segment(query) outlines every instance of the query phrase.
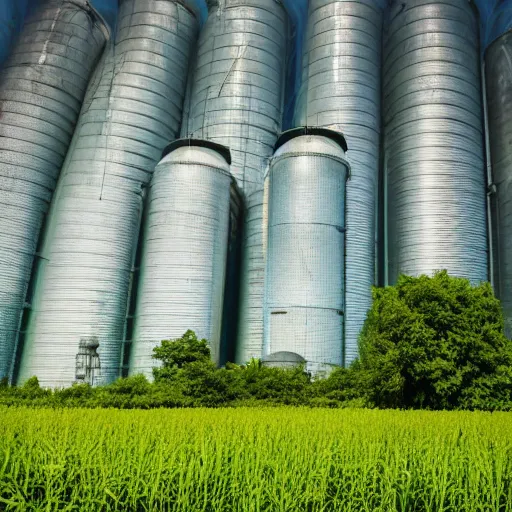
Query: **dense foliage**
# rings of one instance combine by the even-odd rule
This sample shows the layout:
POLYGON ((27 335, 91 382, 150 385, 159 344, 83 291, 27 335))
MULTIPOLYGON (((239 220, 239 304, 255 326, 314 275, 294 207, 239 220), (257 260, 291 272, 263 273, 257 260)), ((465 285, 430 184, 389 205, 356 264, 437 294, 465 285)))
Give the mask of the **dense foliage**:
POLYGON ((414 411, 272 409, 115 411, 111 410, 37 410, 0 408, 0 511, 56 511, 60 510, 111 511, 325 512, 329 511, 434 512, 512 511, 512 422, 509 413, 432 412, 414 411))
POLYGON ((314 405, 313 394, 314 386, 309 375, 300 367, 288 370, 264 367, 257 359, 244 366, 230 365, 226 368, 218 369, 208 360, 191 361, 184 364, 182 368, 165 366, 155 370, 156 379, 152 384, 142 375, 119 379, 111 385, 100 387, 92 387, 86 384, 77 384, 69 388, 53 390, 40 388, 36 377, 32 378, 21 387, 0 387, 0 405, 16 406, 21 405, 44 407, 91 407, 140 408, 144 409, 163 407, 205 407, 273 405, 314 405))
POLYGON ((374 290, 374 301, 360 339, 360 359, 355 369, 364 385, 369 401, 381 407, 448 409, 459 408, 480 409, 509 409, 512 398, 512 342, 505 337, 503 316, 500 301, 495 298, 491 285, 487 282, 473 288, 467 280, 451 277, 444 271, 431 278, 424 276, 417 278, 402 276, 396 286, 374 290))
POLYGON ((152 384, 143 376, 120 379, 109 386, 94 388, 84 384, 53 391, 41 389, 35 377, 19 388, 0 387, 0 404, 42 406, 144 408, 171 407, 205 407, 271 405, 301 405, 315 407, 353 407, 512 410, 512 342, 505 337, 501 307, 488 282, 472 288, 468 281, 451 277, 444 271, 432 277, 413 278, 402 276, 396 286, 374 290, 374 301, 360 339, 360 359, 348 369, 337 368, 326 378, 312 379, 302 366, 290 369, 268 368, 255 359, 243 366, 229 364, 218 370, 211 361, 207 340, 198 340, 191 330, 178 340, 164 340, 154 351, 155 365, 152 384))

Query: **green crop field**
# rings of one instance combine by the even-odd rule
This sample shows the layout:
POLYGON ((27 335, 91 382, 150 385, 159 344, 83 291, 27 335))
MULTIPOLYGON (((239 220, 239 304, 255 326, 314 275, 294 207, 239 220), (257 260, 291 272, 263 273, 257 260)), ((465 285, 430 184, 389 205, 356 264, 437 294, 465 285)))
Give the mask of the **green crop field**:
POLYGON ((365 410, 271 409, 118 411, 114 410, 37 410, 0 408, 0 510, 137 511, 338 511, 512 511, 512 415, 505 413, 476 413, 410 412, 365 410))

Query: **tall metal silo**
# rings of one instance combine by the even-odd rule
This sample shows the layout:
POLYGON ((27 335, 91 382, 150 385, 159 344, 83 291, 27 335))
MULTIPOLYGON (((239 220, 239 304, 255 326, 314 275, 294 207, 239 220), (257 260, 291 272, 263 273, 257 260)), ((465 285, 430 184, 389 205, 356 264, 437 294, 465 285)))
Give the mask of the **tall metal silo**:
POLYGON ((383 9, 380 0, 310 0, 308 26, 304 53, 302 84, 296 108, 296 126, 321 126, 341 132, 346 138, 349 149, 346 156, 352 167, 351 179, 347 186, 347 214, 346 257, 345 364, 350 364, 358 355, 358 336, 372 302, 372 287, 375 283, 375 257, 377 188, 379 168, 381 76, 381 54, 383 9))
POLYGON ((89 88, 75 136, 62 173, 47 225, 26 337, 18 380, 22 382, 35 374, 44 386, 66 386, 77 380, 81 371, 76 353, 85 340, 95 339, 100 368, 95 373, 92 384, 106 384, 119 376, 129 291, 133 277, 135 256, 142 210, 143 188, 147 185, 164 148, 179 132, 190 54, 195 44, 198 26, 195 16, 179 2, 155 0, 123 0, 120 6, 115 43, 106 54, 89 88))
MULTIPOLYGON (((229 147, 233 160, 231 171, 245 198, 262 191, 264 173, 281 129, 284 98, 284 79, 286 67, 287 27, 287 15, 280 0, 214 0, 209 3, 209 17, 201 33, 191 87, 185 106, 185 118, 182 129, 182 137, 201 137, 229 147)), ((239 333, 245 337, 237 339, 239 344, 262 347, 262 301, 264 282, 261 270, 262 244, 242 253, 242 265, 248 274, 241 277, 239 333)), ((253 224, 246 224, 244 229, 250 232, 253 224)), ((248 205, 249 211, 253 208, 252 204, 248 205)))
POLYGON ((263 341, 263 305, 265 274, 265 259, 263 239, 264 230, 263 207, 264 191, 260 190, 251 194, 247 199, 242 246, 243 261, 242 259, 240 285, 241 295, 245 300, 240 303, 240 320, 238 326, 238 331, 235 361, 238 364, 245 364, 253 358, 259 359, 262 355, 263 341), (253 300, 248 300, 249 296, 253 300))
POLYGON ((349 173, 349 165, 345 159, 346 145, 344 138, 339 132, 318 128, 299 128, 284 133, 279 140, 270 170, 268 246, 264 320, 265 335, 264 357, 281 352, 293 352, 306 360, 308 370, 314 373, 327 370, 333 365, 342 365, 342 355, 344 299, 345 197, 346 183, 349 173))
POLYGON ((245 214, 245 228, 243 233, 242 250, 244 257, 242 261, 240 287, 242 297, 250 297, 254 300, 245 300, 241 303, 240 320, 238 327, 238 331, 235 362, 239 364, 245 364, 252 359, 260 359, 263 354, 263 310, 264 290, 268 235, 268 203, 269 181, 269 165, 265 172, 263 189, 252 193, 247 199, 245 214))
POLYGON ((25 26, 0 74, 0 217, 2 221, 0 225, 0 379, 11 374, 29 280, 36 255, 39 235, 78 117, 90 75, 109 36, 103 21, 86 0, 43 0, 26 21, 25 26))
POLYGON ((213 361, 219 365, 221 352, 220 346, 229 231, 231 177, 230 172, 231 157, 228 149, 209 141, 182 139, 170 145, 155 170, 151 184, 145 222, 142 256, 129 371, 132 375, 141 373, 151 378, 156 361, 152 358, 153 350, 162 340, 179 338, 190 328, 199 337, 209 341, 213 361))
POLYGON ((493 182, 496 189, 494 211, 497 238, 494 242, 496 247, 495 256, 497 279, 495 283, 495 288, 498 296, 501 300, 504 312, 506 333, 508 337, 512 337, 512 143, 512 31, 509 31, 493 42, 486 52, 485 59, 487 101, 488 113, 488 122, 492 167, 493 182))
POLYGON ((184 121, 181 133, 183 137, 192 136, 214 141, 230 148, 233 160, 231 171, 240 189, 247 196, 263 187, 263 175, 281 127, 286 49, 287 23, 286 13, 280 1, 272 0, 216 0, 210 4, 209 17, 200 35, 195 66, 191 76, 191 89, 185 105, 184 121))
POLYGON ((444 268, 452 275, 467 278, 475 283, 488 279, 488 260, 485 185, 484 140, 480 74, 478 18, 474 7, 466 0, 401 0, 394 3, 385 32, 385 49, 383 95, 383 110, 385 134, 385 178, 387 182, 387 223, 388 283, 394 283, 400 274, 414 275, 429 274, 444 268))

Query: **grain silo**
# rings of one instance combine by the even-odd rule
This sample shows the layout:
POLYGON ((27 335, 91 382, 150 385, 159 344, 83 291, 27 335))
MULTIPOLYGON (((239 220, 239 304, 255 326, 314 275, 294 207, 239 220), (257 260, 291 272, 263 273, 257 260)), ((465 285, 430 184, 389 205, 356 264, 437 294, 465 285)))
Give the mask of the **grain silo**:
POLYGON ((308 26, 304 52, 302 83, 296 108, 295 125, 321 126, 338 131, 346 137, 349 149, 347 157, 352 169, 351 179, 347 186, 347 212, 346 259, 345 364, 350 364, 358 355, 358 336, 372 302, 371 288, 375 283, 376 212, 380 138, 381 58, 383 2, 379 0, 310 0, 308 26))
POLYGON ((91 351, 101 367, 95 372, 93 384, 109 383, 119 376, 122 342, 124 338, 127 305, 142 210, 143 188, 147 185, 164 148, 179 132, 190 55, 196 40, 198 24, 194 15, 179 2, 167 0, 123 0, 120 6, 115 44, 106 54, 89 89, 76 133, 53 201, 42 250, 43 263, 38 271, 32 309, 21 363, 19 382, 37 374, 43 386, 66 386, 77 380, 84 380, 77 351, 91 351))
POLYGON ((285 11, 279 0, 216 0, 211 3, 209 17, 201 33, 194 70, 191 76, 191 90, 186 102, 182 136, 192 136, 214 141, 230 148, 233 160, 231 171, 245 197, 263 187, 263 175, 280 130, 282 117, 287 25, 285 11))
MULTIPOLYGON (((255 193, 261 193, 263 186, 263 174, 273 153, 273 148, 281 129, 284 95, 284 83, 287 41, 287 15, 280 0, 214 0, 209 2, 210 13, 200 38, 191 89, 185 105, 186 112, 182 132, 183 137, 191 136, 211 140, 230 148, 233 160, 231 171, 245 199, 255 193)), ((248 274, 241 277, 243 283, 240 293, 240 314, 239 323, 244 339, 237 342, 262 347, 262 301, 264 281, 260 263, 263 257, 263 250, 260 244, 242 253, 242 265, 248 274), (251 326, 247 330, 241 326, 251 326)), ((245 231, 253 229, 251 216, 246 214, 250 224, 245 226, 245 231)), ((246 202, 248 213, 252 213, 253 205, 246 202)))
POLYGON ((474 7, 468 0, 400 0, 393 3, 385 33, 385 53, 383 83, 383 111, 385 135, 385 176, 387 192, 387 228, 388 282, 393 284, 401 273, 415 276, 445 269, 452 275, 468 278, 475 284, 488 278, 488 262, 485 183, 484 143, 480 72, 478 16, 474 7))
POLYGON ((489 135, 491 154, 493 183, 496 191, 494 198, 495 244, 495 274, 497 278, 494 283, 497 296, 501 299, 504 312, 506 333, 508 337, 512 337, 512 147, 511 143, 512 137, 512 31, 509 31, 492 43, 485 53, 485 61, 489 135))
POLYGON ((245 364, 252 359, 261 359, 263 352, 263 311, 262 306, 264 298, 264 284, 265 280, 268 234, 268 203, 269 181, 269 165, 265 171, 263 190, 259 190, 251 194, 246 200, 247 204, 245 214, 245 228, 243 233, 242 250, 244 257, 242 262, 240 285, 242 297, 253 297, 255 300, 245 300, 241 303, 239 317, 244 320, 238 324, 238 331, 235 362, 239 364, 245 364))
POLYGON ((140 275, 137 296, 129 371, 132 375, 142 373, 150 378, 156 362, 152 358, 153 348, 163 340, 180 338, 189 328, 199 337, 209 341, 213 361, 219 365, 222 319, 229 230, 231 174, 229 149, 209 141, 182 139, 170 145, 155 170, 149 193, 143 240, 140 275))
POLYGON ((0 216, 2 220, 0 227, 0 379, 11 374, 15 349, 19 335, 27 289, 37 249, 40 232, 78 117, 90 75, 108 36, 106 26, 86 0, 45 0, 39 4, 28 20, 0 74, 0 216))
POLYGON ((238 331, 235 362, 239 364, 244 364, 254 358, 259 359, 262 355, 263 331, 263 302, 265 271, 265 260, 263 239, 264 231, 263 206, 264 192, 260 190, 252 193, 246 200, 247 204, 245 214, 242 248, 243 259, 240 274, 241 278, 240 283, 241 296, 246 299, 240 304, 240 321, 238 325, 238 331), (253 300, 246 300, 249 296, 253 300))
POLYGON ((350 167, 345 159, 346 143, 340 132, 319 128, 299 128, 284 133, 279 140, 270 171, 267 269, 264 314, 264 358, 277 353, 285 352, 297 354, 307 361, 307 368, 314 373, 328 370, 332 365, 342 365, 342 355, 344 299, 345 194, 346 183, 350 167))

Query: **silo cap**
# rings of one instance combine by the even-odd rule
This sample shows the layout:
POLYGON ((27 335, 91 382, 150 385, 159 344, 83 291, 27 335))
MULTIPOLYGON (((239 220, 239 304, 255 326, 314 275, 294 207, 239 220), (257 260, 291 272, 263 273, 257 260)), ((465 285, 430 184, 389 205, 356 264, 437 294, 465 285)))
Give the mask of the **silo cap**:
POLYGON ((226 161, 230 166, 232 162, 231 152, 228 147, 211 141, 202 139, 183 138, 174 141, 167 145, 162 154, 162 159, 172 152, 179 148, 186 147, 200 147, 210 149, 215 151, 221 155, 226 161))
POLYGON ((299 136, 312 135, 325 137, 330 139, 337 143, 342 148, 344 152, 348 152, 348 147, 344 135, 337 131, 319 127, 297 127, 283 132, 279 138, 273 150, 276 151, 282 146, 291 140, 299 136))
POLYGON ((307 362, 303 357, 296 353, 288 351, 281 351, 277 352, 262 357, 262 362, 277 362, 290 363, 294 363, 299 364, 307 362))

